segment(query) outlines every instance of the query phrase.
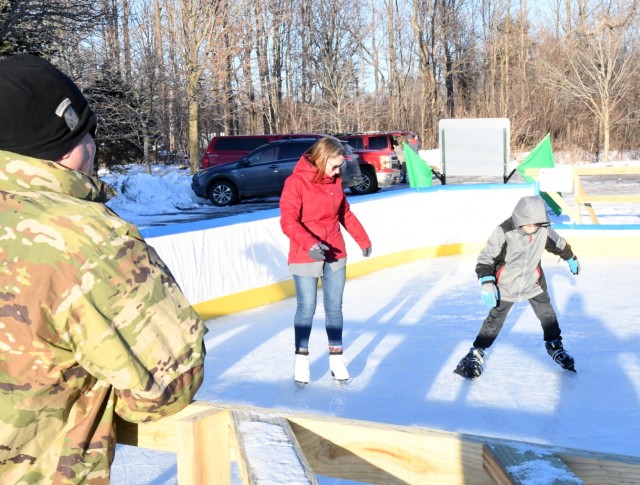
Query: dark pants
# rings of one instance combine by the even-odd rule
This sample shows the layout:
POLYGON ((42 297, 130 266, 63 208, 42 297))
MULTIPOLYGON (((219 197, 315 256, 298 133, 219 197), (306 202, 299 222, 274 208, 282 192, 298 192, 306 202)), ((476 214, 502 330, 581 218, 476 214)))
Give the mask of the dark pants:
MULTIPOLYGON (((490 347, 497 337, 514 302, 500 301, 497 307, 492 308, 484 321, 480 330, 473 344, 474 347, 485 349, 490 347)), ((551 304, 549 295, 546 291, 528 300, 535 314, 540 321, 543 331, 545 341, 550 341, 559 338, 561 333, 556 314, 551 304)))

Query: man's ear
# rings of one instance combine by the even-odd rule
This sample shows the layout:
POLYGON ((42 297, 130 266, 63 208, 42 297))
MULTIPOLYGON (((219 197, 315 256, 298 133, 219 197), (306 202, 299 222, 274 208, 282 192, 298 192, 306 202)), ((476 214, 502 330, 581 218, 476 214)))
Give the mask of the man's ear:
POLYGON ((56 160, 54 160, 58 163, 59 163, 69 158, 71 154, 71 152, 70 152, 68 153, 67 153, 56 160))

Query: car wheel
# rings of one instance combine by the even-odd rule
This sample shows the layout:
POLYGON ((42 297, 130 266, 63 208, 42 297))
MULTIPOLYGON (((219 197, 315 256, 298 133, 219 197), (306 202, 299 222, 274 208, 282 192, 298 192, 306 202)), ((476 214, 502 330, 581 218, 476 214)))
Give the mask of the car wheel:
POLYGON ((375 176, 375 172, 369 167, 362 168, 361 166, 362 182, 356 186, 350 187, 350 191, 355 195, 359 195, 370 194, 376 192, 378 188, 377 180, 375 176))
POLYGON ((238 201, 238 197, 237 190, 231 182, 224 180, 213 182, 209 189, 208 196, 212 203, 214 205, 222 207, 236 204, 238 201))

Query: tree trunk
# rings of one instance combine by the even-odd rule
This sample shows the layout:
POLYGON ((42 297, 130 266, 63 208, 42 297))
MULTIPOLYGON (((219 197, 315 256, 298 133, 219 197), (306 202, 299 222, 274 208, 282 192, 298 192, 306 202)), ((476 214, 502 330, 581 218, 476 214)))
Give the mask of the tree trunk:
POLYGON ((129 0, 122 0, 123 13, 122 24, 123 53, 124 55, 124 78, 129 85, 132 80, 131 44, 129 25, 130 8, 129 4, 129 0))
POLYGON ((400 94, 398 91, 398 85, 397 62, 395 44, 395 29, 394 0, 388 0, 387 17, 387 29, 389 64, 389 93, 390 115, 391 122, 393 123, 397 120, 398 102, 400 94))
POLYGON ((170 149, 170 142, 168 119, 169 105, 167 97, 166 70, 165 65, 163 40, 164 40, 162 21, 162 8, 160 4, 160 0, 154 0, 154 20, 155 54, 155 65, 157 70, 158 86, 158 113, 160 137, 165 149, 170 149))
POLYGON ((189 148, 190 170, 193 175, 198 171, 200 163, 199 144, 199 131, 198 127, 199 111, 198 99, 199 83, 199 77, 196 71, 192 70, 188 79, 187 90, 188 110, 189 116, 188 120, 189 134, 189 148))

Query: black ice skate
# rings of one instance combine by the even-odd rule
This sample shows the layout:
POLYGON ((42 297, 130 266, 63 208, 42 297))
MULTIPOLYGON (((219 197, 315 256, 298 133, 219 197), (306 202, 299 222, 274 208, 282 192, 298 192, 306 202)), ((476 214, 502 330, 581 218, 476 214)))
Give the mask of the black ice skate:
POLYGON ((484 350, 479 348, 472 347, 468 353, 458 364, 454 372, 455 373, 463 377, 471 379, 478 377, 482 374, 484 358, 484 350))
POLYGON ((555 340, 546 342, 545 344, 547 352, 551 356, 554 361, 564 369, 575 372, 577 372, 574 367, 575 362, 573 358, 566 351, 563 347, 561 339, 557 339, 555 340))

